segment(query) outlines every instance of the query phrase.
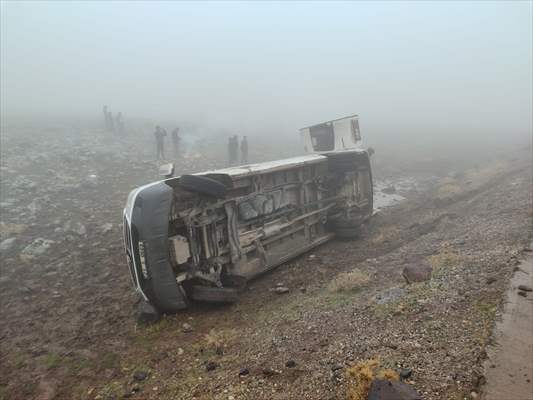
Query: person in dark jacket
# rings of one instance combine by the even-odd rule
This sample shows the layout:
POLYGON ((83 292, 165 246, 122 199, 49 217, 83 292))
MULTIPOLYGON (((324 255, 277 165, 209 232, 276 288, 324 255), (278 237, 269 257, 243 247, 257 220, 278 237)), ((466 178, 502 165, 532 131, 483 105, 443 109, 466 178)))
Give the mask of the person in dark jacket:
POLYGON ((156 149, 157 159, 159 160, 164 159, 164 138, 166 135, 166 131, 158 126, 156 126, 156 130, 154 133, 155 138, 156 142, 156 149))
POLYGON ((247 138, 245 135, 241 141, 240 147, 241 153, 241 164, 247 164, 248 162, 248 143, 247 138))
POLYGON ((181 138, 179 136, 179 128, 177 127, 172 131, 171 136, 173 146, 174 156, 174 157, 178 157, 179 155, 180 149, 179 147, 181 138))

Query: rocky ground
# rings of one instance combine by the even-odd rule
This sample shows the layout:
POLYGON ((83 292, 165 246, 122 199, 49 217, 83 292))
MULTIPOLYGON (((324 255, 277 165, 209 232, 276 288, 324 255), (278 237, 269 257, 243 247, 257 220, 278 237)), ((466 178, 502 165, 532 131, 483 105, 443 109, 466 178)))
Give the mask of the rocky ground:
MULTIPOLYGON (((491 160, 482 156, 449 174, 439 166, 437 175, 426 159, 423 175, 407 168, 398 169, 381 159, 377 169, 381 192, 394 190, 399 200, 393 207, 384 207, 365 228, 361 238, 351 242, 333 241, 253 281, 238 303, 230 306, 195 305, 192 309, 164 318, 150 327, 137 326, 134 317, 135 300, 122 251, 121 211, 129 189, 155 179, 157 167, 146 144, 130 138, 119 140, 95 131, 58 128, 36 134, 35 129, 2 131, 0 249, 2 256, 0 283, 0 399, 190 399, 344 399, 348 385, 345 369, 355 362, 378 358, 381 365, 403 372, 405 379, 427 399, 473 399, 483 379, 482 363, 505 288, 531 233, 531 161, 525 148, 491 160), (407 285, 401 272, 406 268, 432 268, 431 280, 407 285), (418 184, 393 186, 409 177, 418 184), (282 294, 273 289, 280 286, 290 289, 282 294)), ((224 162, 216 148, 202 147, 200 157, 193 151, 178 162, 178 171, 197 171, 221 166, 224 162)), ((266 148, 274 156, 277 150, 266 148)))

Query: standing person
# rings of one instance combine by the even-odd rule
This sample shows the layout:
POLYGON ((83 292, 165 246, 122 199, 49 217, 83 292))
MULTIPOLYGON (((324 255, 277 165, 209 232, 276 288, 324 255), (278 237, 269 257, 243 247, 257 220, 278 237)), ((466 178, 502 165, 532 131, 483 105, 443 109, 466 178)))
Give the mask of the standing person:
POLYGON ((238 165, 239 163, 238 150, 239 152, 239 139, 237 135, 234 135, 233 140, 233 165, 238 165))
POLYGON ((247 138, 248 137, 244 136, 241 142, 240 148, 241 152, 241 164, 247 164, 248 162, 248 143, 247 138))
POLYGON ((164 137, 166 136, 166 132, 158 126, 156 126, 156 130, 154 133, 155 138, 156 142, 156 151, 157 159, 159 160, 164 159, 164 137))
POLYGON ((110 130, 108 118, 108 106, 104 104, 103 109, 104 123, 104 127, 107 132, 110 130))
POLYGON ((115 117, 115 124, 116 132, 120 135, 122 135, 124 132, 124 125, 121 112, 118 112, 116 116, 115 117))
POLYGON ((177 126, 172 132, 171 137, 173 146, 174 156, 176 159, 179 155, 179 151, 180 151, 179 147, 180 141, 181 140, 179 136, 179 129, 177 126))
POLYGON ((234 137, 232 136, 231 135, 228 139, 228 165, 231 166, 232 166, 234 162, 233 149, 234 146, 233 145, 234 137))
POLYGON ((104 105, 103 107, 104 121, 105 130, 108 132, 113 132, 114 130, 114 123, 113 119, 112 114, 108 109, 108 105, 104 105))
POLYGON ((112 114, 112 112, 108 111, 107 110, 107 115, 106 119, 108 128, 108 131, 114 133, 115 131, 115 127, 114 120, 112 114))

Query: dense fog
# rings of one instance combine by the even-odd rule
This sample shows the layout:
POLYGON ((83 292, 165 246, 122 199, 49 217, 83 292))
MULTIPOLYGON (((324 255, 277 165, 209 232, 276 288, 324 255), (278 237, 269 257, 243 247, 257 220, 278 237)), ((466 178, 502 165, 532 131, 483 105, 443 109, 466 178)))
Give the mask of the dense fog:
POLYGON ((294 137, 299 127, 358 112, 364 134, 372 142, 463 145, 478 141, 500 143, 518 140, 527 144, 531 125, 531 2, 400 2, 296 3, 82 2, 3 2, 1 6, 1 35, 2 125, 21 118, 45 118, 55 121, 100 118, 102 106, 107 103, 113 112, 121 111, 127 118, 201 127, 216 134, 234 132, 240 135, 294 137))

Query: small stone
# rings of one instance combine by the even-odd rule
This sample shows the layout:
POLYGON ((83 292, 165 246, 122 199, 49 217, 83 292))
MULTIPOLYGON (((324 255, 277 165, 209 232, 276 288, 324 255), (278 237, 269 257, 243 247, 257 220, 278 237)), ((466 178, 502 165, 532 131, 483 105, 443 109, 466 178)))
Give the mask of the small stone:
POLYGON ((296 367, 296 362, 294 360, 290 360, 286 362, 285 366, 288 368, 292 368, 296 367))
POLYGON ((264 376, 271 376, 275 375, 275 371, 270 368, 266 367, 268 368, 263 368, 262 372, 264 376))
POLYGON ((399 374, 401 379, 406 379, 410 378, 412 374, 412 370, 410 369, 402 369, 399 374))
POLYGON ((105 234, 109 232, 113 229, 113 224, 111 223, 106 223, 101 227, 101 231, 104 235, 105 234))
POLYGON ((147 378, 148 374, 146 371, 138 370, 133 374, 133 379, 138 382, 144 381, 147 378))
POLYGON ((249 372, 248 368, 241 368, 239 372, 239 376, 245 376, 249 374, 249 372))
POLYGON ((15 237, 11 237, 13 238, 8 238, 4 240, 0 243, 0 251, 6 251, 10 249, 13 245, 15 243, 16 239, 15 237))
POLYGON ((518 290, 522 291, 529 292, 533 291, 533 290, 530 286, 524 285, 519 285, 518 288, 518 290))
POLYGON ((278 294, 284 294, 289 292, 289 288, 282 286, 278 286, 269 290, 278 294))
POLYGON ((334 364, 331 368, 331 370, 335 372, 335 371, 343 369, 345 367, 341 364, 334 364))
POLYGON ((473 391, 470 394, 471 399, 474 400, 478 398, 479 397, 477 392, 473 391))
POLYGON ((182 326, 182 331, 185 333, 189 333, 193 331, 193 329, 191 325, 187 323, 183 323, 182 326))
POLYGON ((518 294, 518 295, 523 297, 527 297, 527 293, 523 291, 519 291, 518 294))
POLYGON ((177 355, 181 355, 184 354, 184 350, 182 348, 178 348, 177 353, 179 354, 177 355))
POLYGON ((489 284, 491 284, 495 282, 496 282, 497 279, 494 277, 489 277, 486 279, 486 283, 489 284))
POLYGON ((307 289, 307 288, 302 286, 302 287, 299 288, 300 292, 302 293, 306 293, 307 289))
POLYGON ((212 371, 216 369, 219 365, 216 362, 210 361, 206 363, 205 367, 207 371, 212 371))

